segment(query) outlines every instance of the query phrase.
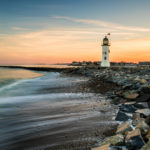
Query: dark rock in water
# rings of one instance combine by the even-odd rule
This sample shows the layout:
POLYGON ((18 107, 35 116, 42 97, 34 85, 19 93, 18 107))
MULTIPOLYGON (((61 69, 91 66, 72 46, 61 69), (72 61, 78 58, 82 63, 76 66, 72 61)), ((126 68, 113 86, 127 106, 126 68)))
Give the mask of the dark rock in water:
POLYGON ((136 129, 130 132, 128 132, 128 133, 125 140, 127 148, 130 150, 137 150, 141 148, 145 143, 142 137, 139 129, 136 129))
POLYGON ((135 112, 137 109, 134 105, 132 105, 128 104, 130 105, 124 104, 120 106, 120 110, 124 112, 131 113, 135 112))
POLYGON ((127 121, 132 118, 125 113, 119 110, 119 111, 115 119, 117 121, 127 121))

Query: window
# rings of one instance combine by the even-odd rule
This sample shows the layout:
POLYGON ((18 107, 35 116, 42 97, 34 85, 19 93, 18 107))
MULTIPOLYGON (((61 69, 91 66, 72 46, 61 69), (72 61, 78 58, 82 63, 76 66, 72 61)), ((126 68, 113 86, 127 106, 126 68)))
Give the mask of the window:
POLYGON ((107 54, 106 51, 105 54, 107 54))
POLYGON ((104 57, 104 60, 107 60, 107 57, 104 57))

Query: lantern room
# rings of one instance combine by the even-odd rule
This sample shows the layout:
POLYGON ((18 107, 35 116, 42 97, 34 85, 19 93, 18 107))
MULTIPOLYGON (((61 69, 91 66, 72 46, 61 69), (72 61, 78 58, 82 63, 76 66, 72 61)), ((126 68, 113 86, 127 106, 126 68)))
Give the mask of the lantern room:
POLYGON ((108 36, 105 36, 102 43, 102 46, 110 46, 110 43, 108 38, 106 37, 108 36))

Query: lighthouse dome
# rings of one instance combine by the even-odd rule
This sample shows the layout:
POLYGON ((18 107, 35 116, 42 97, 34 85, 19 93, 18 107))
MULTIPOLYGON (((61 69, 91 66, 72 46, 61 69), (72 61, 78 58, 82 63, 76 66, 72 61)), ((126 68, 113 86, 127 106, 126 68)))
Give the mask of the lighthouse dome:
POLYGON ((105 38, 103 40, 103 44, 101 45, 109 45, 109 41, 106 35, 105 38))

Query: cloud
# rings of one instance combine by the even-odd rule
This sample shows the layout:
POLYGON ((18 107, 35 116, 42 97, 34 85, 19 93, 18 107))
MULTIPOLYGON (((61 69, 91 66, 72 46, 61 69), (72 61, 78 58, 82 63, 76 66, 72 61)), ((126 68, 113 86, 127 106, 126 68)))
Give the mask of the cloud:
POLYGON ((133 31, 146 32, 150 31, 150 28, 146 28, 133 26, 126 26, 122 25, 109 22, 98 20, 87 19, 83 19, 73 18, 65 16, 53 16, 53 18, 59 19, 63 19, 68 20, 74 22, 87 24, 99 26, 112 29, 120 30, 133 31))
POLYGON ((19 30, 23 31, 27 31, 32 29, 27 28, 17 27, 12 27, 13 30, 16 30, 21 31, 19 30))

